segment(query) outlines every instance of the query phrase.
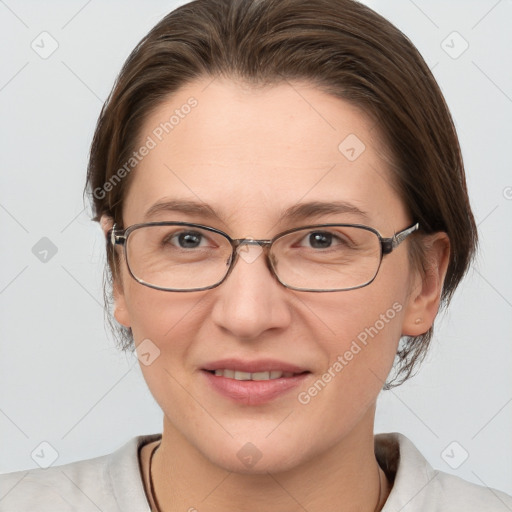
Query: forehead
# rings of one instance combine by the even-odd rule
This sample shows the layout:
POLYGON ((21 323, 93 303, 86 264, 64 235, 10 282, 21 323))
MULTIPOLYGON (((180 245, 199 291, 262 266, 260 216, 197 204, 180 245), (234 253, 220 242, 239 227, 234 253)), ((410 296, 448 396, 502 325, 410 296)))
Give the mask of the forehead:
POLYGON ((402 202, 395 191, 377 128, 359 109, 308 84, 287 82, 259 88, 226 79, 200 79, 184 87, 171 96, 148 116, 139 135, 138 147, 148 147, 133 173, 124 208, 125 225, 140 222, 147 211, 157 202, 168 199, 205 203, 214 210, 223 221, 232 226, 274 222, 282 212, 304 202, 343 201, 369 213, 370 220, 386 225, 386 220, 405 215, 402 202))

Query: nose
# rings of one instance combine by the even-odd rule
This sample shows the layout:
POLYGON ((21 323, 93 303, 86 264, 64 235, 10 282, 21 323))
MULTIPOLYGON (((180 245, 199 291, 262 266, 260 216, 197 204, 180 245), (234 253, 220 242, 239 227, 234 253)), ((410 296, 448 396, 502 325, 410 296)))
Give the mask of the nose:
POLYGON ((224 331, 239 339, 252 340, 259 338, 268 331, 284 329, 291 324, 291 313, 286 296, 289 291, 280 284, 267 266, 265 255, 261 247, 256 244, 245 244, 239 246, 236 264, 226 279, 216 290, 217 297, 212 312, 212 318, 215 324, 224 331))

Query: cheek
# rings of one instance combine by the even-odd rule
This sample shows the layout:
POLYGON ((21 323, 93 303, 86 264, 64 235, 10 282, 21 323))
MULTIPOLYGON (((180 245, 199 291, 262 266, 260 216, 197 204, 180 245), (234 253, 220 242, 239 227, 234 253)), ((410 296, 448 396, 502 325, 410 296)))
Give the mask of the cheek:
POLYGON ((189 363, 197 333, 204 321, 205 312, 202 303, 204 292, 184 293, 165 292, 151 289, 134 282, 133 286, 129 284, 126 295, 126 306, 130 316, 132 330, 142 373, 150 391, 163 410, 168 412, 178 410, 184 415, 190 406, 190 396, 182 390, 187 387, 186 383, 189 375, 193 370, 189 363))
POLYGON ((385 379, 394 359, 400 337, 404 307, 402 294, 385 292, 377 293, 369 287, 350 291, 335 301, 326 297, 322 297, 307 304, 309 310, 318 313, 318 318, 314 319, 317 342, 327 356, 331 370, 338 374, 350 374, 351 382, 361 381, 363 373, 365 379, 385 379), (339 363, 333 368, 335 361, 339 363))
POLYGON ((194 325, 200 325, 196 318, 205 292, 182 293, 176 292, 166 292, 152 289, 134 282, 129 284, 125 294, 126 308, 130 317, 131 325, 136 343, 143 339, 148 338, 153 340, 157 343, 172 340, 174 346, 178 346, 186 341, 182 332, 185 327, 190 335, 193 335, 194 325))
MULTIPOLYGON (((401 333, 401 323, 403 312, 403 305, 390 294, 375 295, 362 289, 350 291, 350 300, 348 295, 338 301, 337 307, 324 304, 311 304, 311 308, 322 312, 322 320, 334 333, 318 342, 328 361, 315 380, 302 390, 298 397, 299 409, 310 417, 321 418, 317 426, 323 439, 342 437, 358 424, 374 404, 392 367, 401 333)), ((318 331, 321 323, 317 321, 318 331)))
POLYGON ((363 288, 341 292, 318 294, 302 297, 301 301, 307 306, 304 311, 309 317, 310 323, 314 323, 318 332, 322 331, 329 341, 327 346, 340 350, 347 349, 351 342, 357 339, 360 343, 378 338, 382 342, 388 339, 394 339, 400 336, 402 316, 407 296, 407 281, 397 276, 378 276, 374 282, 363 288))
POLYGON ((357 388, 356 392, 364 393, 365 388, 379 389, 383 386, 392 366, 399 343, 404 306, 400 301, 389 299, 377 302, 365 301, 364 312, 352 315, 351 320, 346 330, 346 334, 335 355, 331 359, 341 362, 343 375, 357 388))
POLYGON ((408 280, 403 267, 401 272, 388 272, 383 268, 373 283, 364 288, 342 292, 337 295, 323 294, 305 300, 309 314, 311 329, 317 333, 316 340, 327 357, 328 363, 322 378, 337 383, 332 386, 343 401, 347 398, 347 406, 351 408, 350 399, 365 398, 374 399, 384 384, 393 364, 402 330, 402 325, 407 303, 408 280))

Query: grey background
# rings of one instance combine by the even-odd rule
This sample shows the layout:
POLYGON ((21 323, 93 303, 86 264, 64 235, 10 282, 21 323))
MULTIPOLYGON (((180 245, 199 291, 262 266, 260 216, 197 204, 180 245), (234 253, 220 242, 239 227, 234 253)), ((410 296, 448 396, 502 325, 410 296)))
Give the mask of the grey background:
MULTIPOLYGON (((98 225, 90 221, 82 196, 89 145, 99 111, 126 56, 145 33, 178 3, 171 1, 6 1, 0 1, 1 60, 0 81, 1 155, 0 194, 0 233, 2 244, 0 271, 0 472, 25 469, 45 462, 30 454, 45 452, 46 463, 60 464, 111 452, 132 436, 161 431, 161 413, 151 396, 132 357, 117 351, 104 326, 102 299, 103 242, 98 225), (40 33, 46 30, 59 46, 46 60, 32 49, 31 42, 48 52, 53 41, 40 33)), ((512 211, 512 30, 512 0, 450 1, 365 1, 404 31, 418 47, 440 83, 455 120, 465 159, 470 195, 480 231, 481 249, 475 266, 459 289, 448 313, 440 316, 432 349, 419 375, 397 390, 381 393, 375 431, 400 431, 412 439, 434 467, 512 494, 512 279, 510 274, 512 211), (458 57, 467 40, 468 49, 458 57)))

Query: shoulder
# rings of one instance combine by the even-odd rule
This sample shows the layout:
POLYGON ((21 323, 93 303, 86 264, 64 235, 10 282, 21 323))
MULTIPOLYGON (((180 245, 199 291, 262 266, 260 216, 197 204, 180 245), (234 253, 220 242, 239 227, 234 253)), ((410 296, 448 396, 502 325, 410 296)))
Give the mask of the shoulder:
POLYGON ((394 475, 394 485, 382 512, 413 512, 427 510, 431 512, 439 511, 448 512, 492 512, 510 512, 512 508, 512 497, 500 491, 487 487, 474 484, 453 475, 434 469, 422 455, 410 440, 402 434, 391 433, 375 435, 375 452, 380 465, 389 474, 394 475))
POLYGON ((33 469, 0 475, 0 512, 29 511, 65 511, 72 510, 71 506, 76 506, 76 510, 92 511, 98 494, 108 494, 110 483, 108 473, 108 467, 109 455, 44 469, 33 469))
POLYGON ((136 512, 147 512, 148 508, 139 468, 138 455, 138 447, 160 436, 155 434, 151 436, 139 436, 133 438, 111 454, 58 466, 53 466, 46 469, 33 469, 0 475, 0 512, 63 512, 74 511, 85 512, 102 510, 136 512))
POLYGON ((492 488, 471 483, 453 475, 438 471, 435 471, 435 483, 434 488, 437 496, 432 496, 439 503, 448 505, 453 504, 459 507, 445 508, 443 510, 487 511, 512 511, 512 497, 502 492, 492 488))

